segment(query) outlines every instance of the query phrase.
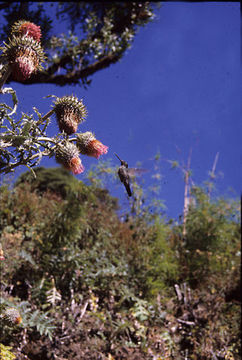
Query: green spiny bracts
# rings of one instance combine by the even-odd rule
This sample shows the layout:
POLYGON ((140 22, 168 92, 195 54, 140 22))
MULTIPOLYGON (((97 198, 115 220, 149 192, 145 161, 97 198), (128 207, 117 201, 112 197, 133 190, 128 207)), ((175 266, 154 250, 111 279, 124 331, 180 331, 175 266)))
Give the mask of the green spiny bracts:
POLYGON ((74 175, 79 174, 83 172, 84 168, 79 157, 79 151, 76 146, 73 143, 66 141, 65 142, 59 145, 58 146, 56 150, 55 155, 56 161, 62 165, 67 169, 73 172, 74 175))
POLYGON ((80 133, 76 135, 76 145, 81 154, 97 158, 97 159, 102 155, 107 153, 108 149, 108 147, 104 145, 98 140, 96 139, 94 134, 91 132, 87 132, 83 133, 80 133))
POLYGON ((2 59, 6 61, 9 65, 11 69, 14 79, 18 81, 23 81, 27 79, 34 73, 42 69, 41 62, 43 62, 45 59, 44 53, 42 48, 38 41, 28 37, 19 37, 13 36, 5 46, 2 50, 3 50, 2 59))
POLYGON ((86 108, 81 100, 77 100, 79 99, 74 96, 66 96, 59 98, 54 102, 54 107, 53 109, 56 115, 57 120, 60 131, 64 131, 68 135, 72 134, 76 132, 78 127, 78 124, 84 121, 85 117, 87 116, 87 112, 86 108))
POLYGON ((11 36, 15 36, 22 37, 24 36, 32 38, 37 41, 40 42, 41 35, 41 31, 40 27, 31 22, 24 20, 19 20, 12 25, 11 32, 11 36))
POLYGON ((81 153, 85 152, 87 148, 89 143, 94 140, 96 139, 94 133, 87 131, 89 132, 81 133, 76 134, 77 139, 76 143, 78 148, 81 152, 81 153))

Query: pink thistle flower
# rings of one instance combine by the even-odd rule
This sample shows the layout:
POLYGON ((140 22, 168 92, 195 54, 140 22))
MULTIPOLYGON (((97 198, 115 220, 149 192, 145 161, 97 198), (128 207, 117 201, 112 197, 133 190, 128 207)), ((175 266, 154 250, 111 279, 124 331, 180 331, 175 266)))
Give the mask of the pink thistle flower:
POLYGON ((82 101, 73 96, 65 96, 61 98, 57 98, 54 104, 54 111, 56 115, 58 125, 61 132, 64 131, 68 136, 76 132, 78 127, 79 123, 83 122, 87 115, 87 111, 82 101))
POLYGON ((101 156, 99 155, 107 154, 108 151, 108 147, 104 145, 98 140, 93 140, 89 142, 87 150, 87 155, 94 157, 98 159, 101 156))
POLYGON ((40 42, 41 35, 41 31, 40 27, 31 22, 23 20, 21 20, 13 24, 11 31, 11 34, 14 35, 22 37, 22 36, 26 36, 32 38, 38 42, 40 42))
POLYGON ((77 140, 76 144, 81 154, 97 158, 98 160, 101 155, 108 153, 108 147, 104 145, 98 140, 96 139, 94 134, 90 132, 84 132, 86 133, 77 134, 77 140))
POLYGON ((12 72, 14 76, 15 80, 20 81, 24 81, 30 77, 33 72, 34 74, 36 67, 34 63, 33 58, 29 57, 25 55, 25 56, 18 56, 12 64, 12 72))
POLYGON ((70 170, 76 175, 82 173, 84 170, 84 166, 83 166, 79 157, 78 158, 76 157, 77 158, 72 158, 70 162, 69 169, 70 170))
POLYGON ((55 156, 57 162, 64 166, 67 170, 71 171, 75 175, 82 173, 84 170, 84 166, 83 166, 80 158, 79 157, 79 152, 76 146, 69 142, 65 142, 67 143, 58 146, 55 156))
POLYGON ((18 81, 23 81, 27 79, 34 73, 41 69, 41 63, 44 59, 44 54, 42 49, 39 43, 32 38, 24 37, 17 37, 13 36, 9 43, 3 49, 3 58, 6 58, 7 63, 8 62, 12 72, 13 78, 18 81))

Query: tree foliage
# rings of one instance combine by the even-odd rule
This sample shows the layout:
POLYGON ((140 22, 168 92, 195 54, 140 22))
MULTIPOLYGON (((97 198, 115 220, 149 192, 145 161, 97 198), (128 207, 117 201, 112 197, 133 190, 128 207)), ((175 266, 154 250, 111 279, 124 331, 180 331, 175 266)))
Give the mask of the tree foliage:
MULTIPOLYGON (((62 86, 69 84, 81 84, 86 86, 90 83, 92 75, 101 70, 119 61, 131 45, 139 27, 143 26, 153 19, 154 15, 154 10, 157 5, 151 2, 107 2, 60 2, 47 4, 26 2, 16 3, 3 3, 0 8, 7 23, 2 25, 1 32, 2 36, 1 40, 6 41, 9 34, 9 27, 15 22, 22 19, 32 22, 41 27, 43 32, 42 41, 47 57, 46 66, 44 71, 39 71, 29 79, 24 82, 25 84, 44 83, 50 83, 62 86), (59 34, 54 33, 53 27, 56 16, 58 21, 67 25, 68 32, 59 34), (49 15, 54 13, 54 19, 49 15)), ((11 76, 8 80, 15 81, 11 76)))

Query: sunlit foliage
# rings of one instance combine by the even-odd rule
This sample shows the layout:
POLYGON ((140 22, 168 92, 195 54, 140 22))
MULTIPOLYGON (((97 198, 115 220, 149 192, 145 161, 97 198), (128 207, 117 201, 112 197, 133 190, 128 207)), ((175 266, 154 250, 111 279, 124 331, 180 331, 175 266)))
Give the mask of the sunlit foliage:
MULTIPOLYGON (((77 359, 128 359, 152 359, 156 358, 183 359, 187 356, 192 359, 240 359, 240 236, 239 207, 237 202, 226 199, 209 199, 203 187, 195 187, 192 192, 194 199, 188 213, 186 238, 183 237, 182 226, 158 215, 152 222, 149 215, 145 216, 127 214, 126 220, 121 221, 117 214, 118 206, 117 200, 111 197, 107 190, 78 181, 67 171, 60 168, 50 169, 38 168, 36 180, 30 172, 21 175, 13 188, 1 186, 0 225, 2 246, 5 258, 1 265, 2 277, 2 307, 18 308, 23 322, 13 326, 5 325, 0 341, 5 346, 11 346, 18 359, 35 356, 50 360, 53 356, 77 359)), ((149 207, 142 206, 142 212, 149 212, 149 207)))

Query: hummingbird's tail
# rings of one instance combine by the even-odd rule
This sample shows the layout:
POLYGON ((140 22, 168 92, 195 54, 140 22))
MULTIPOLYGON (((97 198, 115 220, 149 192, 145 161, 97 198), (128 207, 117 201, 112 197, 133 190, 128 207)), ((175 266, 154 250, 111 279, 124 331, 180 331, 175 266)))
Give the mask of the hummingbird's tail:
POLYGON ((125 182, 124 181, 124 185, 128 194, 129 197, 133 196, 132 195, 131 188, 130 190, 130 185, 125 182))

